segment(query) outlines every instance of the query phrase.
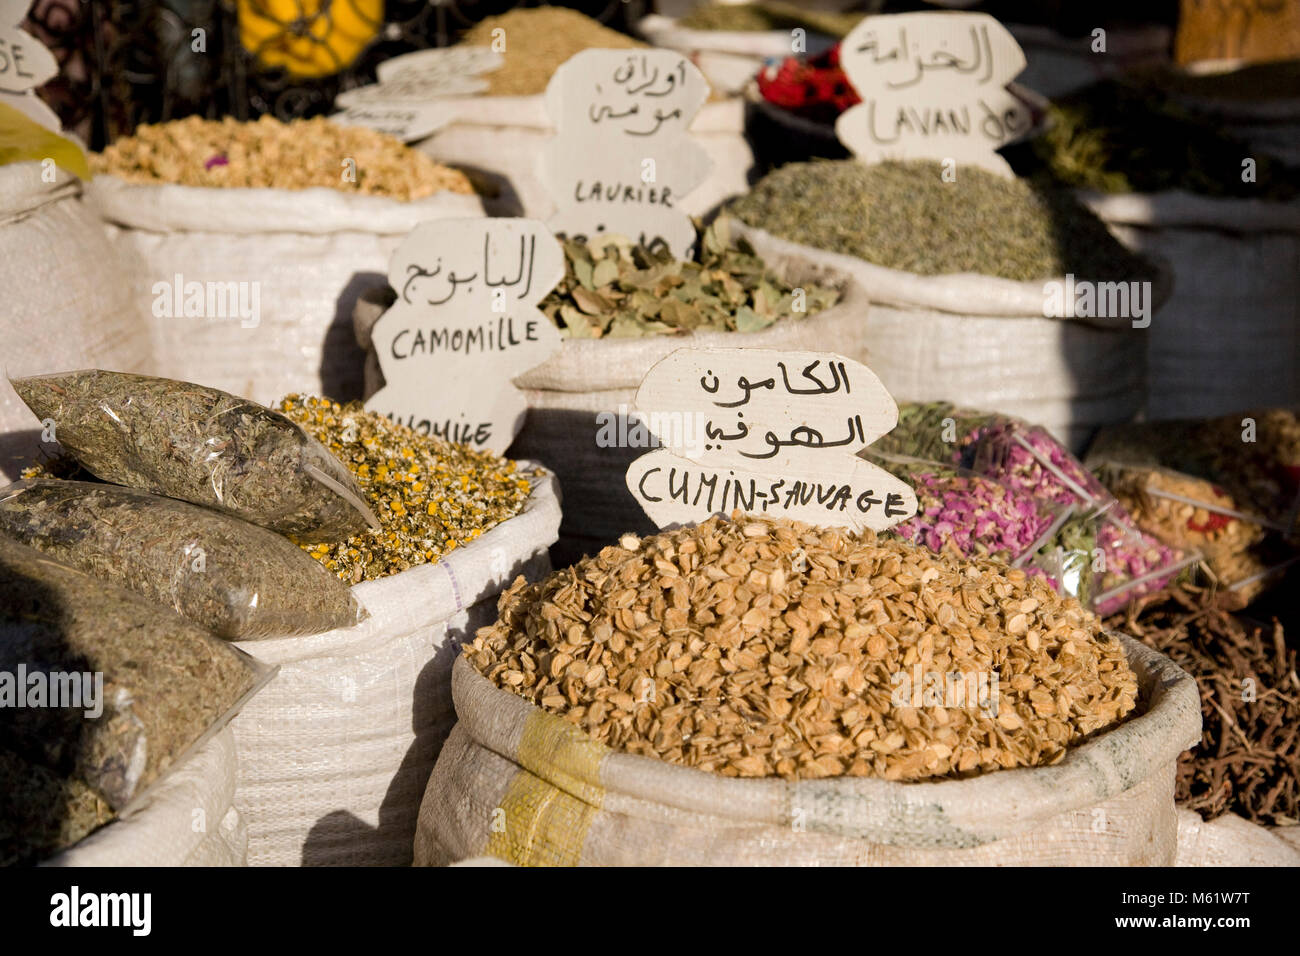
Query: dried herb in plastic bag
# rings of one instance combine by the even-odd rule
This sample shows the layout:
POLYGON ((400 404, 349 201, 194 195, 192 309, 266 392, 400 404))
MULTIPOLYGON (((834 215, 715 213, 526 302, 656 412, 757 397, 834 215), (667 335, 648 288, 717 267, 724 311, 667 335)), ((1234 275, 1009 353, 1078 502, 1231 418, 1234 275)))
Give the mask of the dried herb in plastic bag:
POLYGON ((163 378, 99 370, 84 370, 12 380, 14 389, 39 419, 52 421, 59 445, 99 479, 223 510, 257 525, 307 541, 337 541, 378 525, 343 463, 286 417, 260 405, 205 386, 163 378))
POLYGON ((116 816, 101 795, 81 781, 61 778, 44 767, 35 765, 8 750, 0 750, 0 817, 0 867, 33 864, 63 848, 73 845, 116 816))
POLYGON ((19 482, 0 490, 0 532, 99 578, 124 586, 168 607, 223 638, 240 640, 314 633, 357 624, 366 615, 345 585, 285 537, 220 512, 141 491, 108 484, 42 479, 19 482))
POLYGON ((0 535, 0 696, 6 703, 6 719, 0 723, 0 746, 63 777, 75 777, 96 790, 119 812, 213 728, 220 725, 262 676, 251 658, 171 611, 127 590, 89 576, 24 545, 0 535))
POLYGON ((945 401, 926 402, 899 402, 899 420, 895 428, 872 443, 872 451, 906 456, 968 467, 972 462, 975 443, 985 429, 996 422, 1010 420, 995 413, 963 409, 945 401))
POLYGON ((1129 513, 1071 453, 1043 428, 1006 419, 982 429, 975 452, 974 470, 1027 492, 1098 515, 1096 546, 1102 554, 1092 592, 1093 609, 1102 615, 1113 613, 1131 600, 1156 591, 1190 574, 1190 566, 1199 560, 1199 552, 1185 552, 1167 546, 1140 530, 1129 513))

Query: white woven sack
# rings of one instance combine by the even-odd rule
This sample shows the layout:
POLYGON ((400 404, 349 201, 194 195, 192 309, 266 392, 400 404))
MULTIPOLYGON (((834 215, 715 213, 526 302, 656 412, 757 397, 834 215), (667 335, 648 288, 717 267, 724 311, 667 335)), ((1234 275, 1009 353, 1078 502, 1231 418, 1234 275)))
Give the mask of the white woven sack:
MULTIPOLYGON (((865 289, 872 303, 864 360, 898 401, 949 400, 966 407, 996 410, 1041 424, 1078 453, 1101 425, 1130 421, 1141 408, 1145 395, 1145 330, 1133 329, 1128 321, 1044 318, 1044 281, 1023 282, 973 274, 923 276, 875 265, 853 256, 820 250, 787 241, 731 218, 733 234, 746 236, 763 258, 798 255, 852 275, 865 289)), ((1157 306, 1168 292, 1163 279, 1153 288, 1157 306)))
POLYGON ((312 636, 245 642, 237 645, 260 660, 281 666, 278 675, 246 705, 232 724, 239 760, 235 803, 249 824, 248 860, 251 865, 400 865, 410 862, 416 812, 429 772, 454 719, 448 675, 461 641, 495 618, 497 594, 520 573, 532 578, 549 571, 548 546, 555 540, 561 514, 553 477, 538 481, 524 511, 435 563, 355 586, 353 593, 371 614, 361 625, 312 636))
POLYGON ((234 739, 228 726, 208 740, 183 765, 164 777, 150 792, 146 802, 128 816, 120 818, 44 862, 42 866, 176 866, 226 867, 246 865, 248 837, 246 822, 233 804, 236 784, 236 760, 234 739))
MULTIPOLYGON (((514 381, 526 393, 529 409, 524 427, 508 452, 514 457, 538 460, 555 472, 566 499, 576 504, 567 511, 554 557, 567 564, 616 540, 625 531, 648 533, 656 530, 624 485, 629 464, 651 448, 603 442, 602 430, 610 413, 630 411, 637 387, 652 365, 682 347, 741 347, 796 350, 830 350, 861 361, 868 309, 865 292, 843 274, 788 255, 767 262, 774 272, 791 284, 818 282, 843 287, 843 298, 832 308, 797 321, 783 321, 757 333, 712 333, 601 340, 566 339, 559 353, 514 381)), ((381 387, 380 373, 368 332, 381 313, 380 307, 362 302, 355 315, 358 343, 370 350, 366 365, 366 395, 381 387)))
POLYGON ((432 866, 487 853, 523 865, 1173 865, 1177 849, 1177 824, 1173 799, 1175 759, 1200 739, 1200 700, 1194 680, 1165 657, 1124 636, 1125 649, 1138 678, 1146 712, 1077 747, 1055 766, 999 771, 964 780, 910 783, 858 778, 788 782, 778 778, 736 779, 610 750, 571 724, 488 682, 462 657, 453 671, 453 693, 459 718, 428 783, 415 840, 415 864, 432 866))
MULTIPOLYGON (((1194 811, 1181 808, 1178 812, 1178 847, 1176 865, 1182 867, 1228 866, 1300 866, 1300 846, 1279 835, 1279 830, 1262 827, 1234 814, 1227 814, 1207 823, 1194 811)), ((1300 826, 1281 829, 1281 833, 1295 830, 1300 837, 1300 826)))
POLYGON ((269 405, 290 391, 346 397, 359 395, 361 356, 351 347, 350 314, 357 289, 386 274, 392 251, 417 224, 426 220, 483 215, 479 197, 443 192, 411 203, 320 187, 303 190, 206 188, 171 184, 133 185, 111 176, 100 176, 91 189, 114 242, 139 254, 145 267, 132 293, 135 312, 149 322, 161 375, 212 386, 269 405), (183 283, 257 283, 260 313, 255 324, 234 317, 168 317, 155 315, 156 299, 170 294, 179 274, 183 283))
POLYGON ((1148 419, 1211 417, 1256 407, 1300 404, 1300 204, 1199 197, 1178 190, 1160 193, 1108 195, 1081 192, 1080 197, 1125 242, 1143 252, 1161 256, 1171 263, 1176 277, 1173 295, 1147 329, 1149 377, 1148 419))
MULTIPOLYGON (((485 96, 446 98, 444 107, 456 118, 416 146, 420 150, 445 162, 502 176, 511 185, 510 206, 488 207, 491 213, 501 215, 520 215, 546 221, 557 207, 537 172, 544 146, 555 134, 541 95, 521 97, 485 96)), ((690 132, 697 143, 707 152, 714 165, 705 181, 679 200, 676 207, 689 215, 701 216, 727 199, 748 191, 748 173, 755 160, 744 136, 743 104, 739 100, 707 101, 691 123, 690 132)))
MULTIPOLYGON (((13 377, 94 366, 123 371, 149 371, 152 365, 148 327, 133 309, 129 278, 140 266, 128 253, 110 244, 92 210, 81 200, 82 182, 59 169, 55 183, 41 182, 42 164, 31 162, 0 166, 0 289, 4 289, 5 305, 0 323, 0 370, 13 377)), ((40 443, 39 424, 0 374, 0 476, 16 479, 21 468, 35 460, 40 443)))

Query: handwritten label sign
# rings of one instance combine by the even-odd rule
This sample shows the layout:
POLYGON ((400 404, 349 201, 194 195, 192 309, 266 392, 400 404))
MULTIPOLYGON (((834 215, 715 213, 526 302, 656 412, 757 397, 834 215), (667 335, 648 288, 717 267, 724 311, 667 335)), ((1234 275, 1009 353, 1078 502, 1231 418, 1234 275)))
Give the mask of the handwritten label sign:
POLYGON ((888 159, 923 158, 973 164, 1009 176, 1012 170, 994 151, 1028 132, 1034 123, 1030 108, 1005 88, 1026 67, 1025 55, 1013 37, 995 18, 983 13, 943 13, 933 12, 865 17, 847 36, 841 46, 841 65, 863 101, 841 114, 835 126, 838 137, 855 155, 870 163, 888 159))
POLYGON ((732 509, 854 529, 882 530, 915 514, 918 504, 910 486, 855 454, 898 424, 898 407, 876 375, 864 365, 833 353, 735 348, 683 349, 675 351, 650 369, 636 393, 635 409, 664 446, 634 461, 627 473, 627 488, 659 527, 700 520, 732 509))
POLYGON ((690 123, 707 98, 709 88, 701 72, 681 54, 670 50, 616 50, 588 49, 567 60, 553 75, 546 90, 546 106, 557 132, 541 156, 541 176, 558 208, 549 226, 571 237, 585 237, 601 232, 620 234, 649 245, 663 243, 678 258, 688 255, 696 237, 689 217, 678 209, 680 200, 707 178, 712 160, 688 134, 690 123))
POLYGON ((22 93, 40 86, 57 75, 58 66, 54 57, 38 40, 19 28, 26 15, 31 0, 0 0, 0 93, 22 93))
POLYGON ((35 93, 35 89, 57 75, 58 69, 57 61, 41 42, 20 28, 30 5, 30 0, 0 0, 0 102, 14 108, 46 129, 58 133, 61 129, 59 118, 35 93))
POLYGON ((397 302, 377 320, 371 335, 386 383, 365 406, 419 431, 501 454, 521 429, 527 401, 511 380, 549 357, 562 346, 558 328, 535 306, 564 276, 563 250, 545 225, 532 219, 476 219, 430 221, 416 228, 397 250, 390 264, 389 281, 397 293, 397 302))
POLYGON ((456 119, 460 111, 447 98, 477 94, 488 88, 488 81, 480 75, 499 68, 503 61, 501 55, 486 47, 452 47, 417 51, 387 60, 376 68, 378 83, 355 88, 338 94, 334 104, 342 111, 330 117, 337 123, 363 126, 393 135, 408 142, 424 138, 456 119))

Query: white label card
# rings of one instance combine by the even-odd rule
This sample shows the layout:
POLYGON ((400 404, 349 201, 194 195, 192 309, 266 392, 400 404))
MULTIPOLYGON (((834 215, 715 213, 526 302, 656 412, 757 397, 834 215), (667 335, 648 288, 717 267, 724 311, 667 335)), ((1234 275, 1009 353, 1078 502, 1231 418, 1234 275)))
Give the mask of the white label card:
POLYGON ((38 87, 58 74, 58 66, 54 57, 39 40, 18 27, 25 19, 32 0, 0 0, 0 92, 21 93, 38 87))
POLYGON ((616 50, 588 49, 567 60, 553 75, 546 91, 546 107, 558 133, 545 147, 541 159, 541 176, 558 208, 550 227, 572 237, 612 232, 651 245, 663 242, 678 259, 688 256, 696 236, 689 217, 678 209, 681 199, 705 180, 712 164, 705 150, 688 134, 690 123, 709 95, 709 86, 701 73, 686 57, 672 50, 616 50))
POLYGON ((898 407, 876 375, 862 364, 833 353, 752 349, 682 349, 659 361, 645 376, 635 398, 636 412, 664 447, 634 461, 627 474, 627 488, 659 527, 702 520, 733 509, 827 525, 883 530, 915 514, 917 501, 909 485, 855 454, 898 424, 898 407))
POLYGON ((336 122, 372 128, 410 142, 425 138, 455 120, 460 114, 460 105, 446 102, 447 98, 473 95, 488 89, 488 81, 479 75, 501 67, 503 60, 500 54, 483 47, 453 47, 418 51, 385 61, 377 67, 378 83, 340 92, 335 99, 335 105, 342 111, 330 117, 336 122))
POLYGON ((863 101, 840 115, 835 132, 847 148, 864 161, 921 158, 969 163, 1010 175, 1010 168, 994 151, 1028 132, 1033 124, 1031 109, 1005 88, 1026 67, 1025 55, 1014 38, 997 20, 985 13, 926 12, 865 17, 846 37, 841 46, 841 66, 863 101))
POLYGON ((432 221, 416 228, 397 250, 390 264, 389 281, 399 298, 377 321, 371 335, 386 384, 366 402, 366 407, 419 431, 502 454, 522 427, 527 401, 511 380, 547 359, 561 347, 560 331, 536 306, 564 276, 563 249, 544 224, 532 219, 474 219, 432 221))

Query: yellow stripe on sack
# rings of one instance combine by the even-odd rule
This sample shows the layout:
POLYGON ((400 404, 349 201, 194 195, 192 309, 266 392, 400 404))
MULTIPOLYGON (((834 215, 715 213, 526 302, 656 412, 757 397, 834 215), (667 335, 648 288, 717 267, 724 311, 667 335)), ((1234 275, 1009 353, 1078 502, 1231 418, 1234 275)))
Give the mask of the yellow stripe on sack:
POLYGON ((580 732, 574 725, 539 710, 528 716, 520 739, 517 760, 522 769, 512 778, 489 836, 486 853, 522 866, 574 866, 579 862, 588 830, 603 801, 605 788, 591 782, 599 779, 599 767, 609 748, 580 732), (544 772, 549 779, 543 779, 537 772, 544 772))
POLYGON ((16 108, 0 102, 0 166, 18 162, 52 160, 55 165, 85 181, 91 178, 85 153, 76 143, 47 129, 16 108))

